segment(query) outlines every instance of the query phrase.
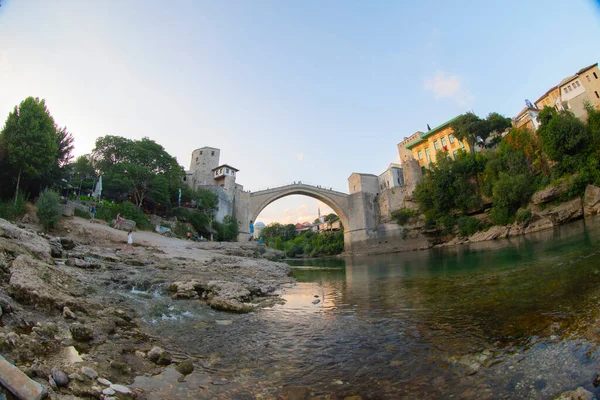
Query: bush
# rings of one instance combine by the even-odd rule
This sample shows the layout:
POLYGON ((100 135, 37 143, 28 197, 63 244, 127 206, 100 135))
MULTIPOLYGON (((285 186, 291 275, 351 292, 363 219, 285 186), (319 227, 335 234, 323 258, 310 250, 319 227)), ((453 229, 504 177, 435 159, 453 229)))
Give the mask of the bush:
POLYGON ((16 201, 14 199, 3 202, 0 202, 0 218, 2 218, 10 221, 14 221, 26 213, 26 199, 23 193, 19 191, 16 201))
POLYGON ((406 225, 410 219, 416 215, 415 211, 412 210, 407 208, 401 208, 403 209, 396 210, 391 213, 391 216, 394 222, 399 225, 406 225))
POLYGON ((225 216, 223 223, 219 223, 215 221, 212 224, 215 231, 214 240, 219 241, 236 241, 239 233, 239 228, 237 220, 230 216, 225 216))
POLYGON ((57 193, 51 190, 46 189, 40 196, 37 203, 38 212, 37 213, 38 218, 46 231, 55 227, 58 223, 60 218, 61 212, 60 208, 59 197, 57 193))
POLYGON ((517 212, 516 218, 517 222, 521 223, 525 223, 529 221, 531 219, 532 215, 532 213, 530 209, 525 209, 527 210, 521 210, 517 212))
POLYGON ((467 237, 472 235, 480 230, 481 224, 478 219, 471 217, 465 216, 460 218, 459 218, 458 222, 459 236, 463 237, 467 237))

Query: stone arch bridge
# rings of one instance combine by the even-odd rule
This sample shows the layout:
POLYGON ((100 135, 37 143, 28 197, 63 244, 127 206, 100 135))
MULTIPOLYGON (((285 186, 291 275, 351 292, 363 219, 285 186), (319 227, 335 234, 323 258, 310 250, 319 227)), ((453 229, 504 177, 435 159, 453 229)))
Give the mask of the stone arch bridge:
POLYGON ((366 235, 366 230, 376 222, 376 195, 361 192, 350 194, 340 192, 322 187, 299 183, 253 192, 242 192, 236 200, 236 218, 242 223, 239 240, 248 240, 249 234, 249 224, 251 220, 255 221, 262 210, 275 201, 284 197, 292 195, 304 195, 321 201, 330 207, 338 216, 344 228, 344 243, 346 251, 350 251, 354 241, 362 239, 366 235))

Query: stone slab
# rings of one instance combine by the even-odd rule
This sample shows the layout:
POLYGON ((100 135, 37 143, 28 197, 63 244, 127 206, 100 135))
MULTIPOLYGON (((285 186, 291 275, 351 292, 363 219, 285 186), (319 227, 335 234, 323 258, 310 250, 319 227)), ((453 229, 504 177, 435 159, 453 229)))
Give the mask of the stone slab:
POLYGON ((23 372, 0 355, 0 383, 16 397, 23 400, 37 400, 45 398, 47 395, 47 389, 38 383, 32 380, 23 373, 23 372))

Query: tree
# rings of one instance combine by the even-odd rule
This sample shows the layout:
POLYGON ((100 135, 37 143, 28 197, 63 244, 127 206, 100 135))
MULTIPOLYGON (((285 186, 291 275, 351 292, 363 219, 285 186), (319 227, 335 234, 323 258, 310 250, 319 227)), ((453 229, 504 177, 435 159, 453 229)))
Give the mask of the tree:
POLYGON ((511 119, 503 116, 495 112, 490 113, 486 119, 482 119, 472 112, 468 112, 456 118, 451 124, 454 136, 461 140, 466 140, 472 150, 477 143, 484 148, 487 139, 494 134, 499 134, 511 127, 511 119))
POLYGON ((590 149, 591 139, 590 132, 582 121, 575 117, 573 113, 564 110, 559 112, 547 106, 539 115, 539 119, 542 123, 537 132, 542 139, 542 144, 544 151, 550 159, 556 161, 559 173, 574 173, 584 164, 590 149))
POLYGON ((56 126, 46 106, 45 101, 38 98, 28 97, 9 114, 4 127, 0 135, 0 146, 4 148, 9 166, 16 172, 17 178, 15 193, 16 198, 22 180, 39 178, 45 171, 49 171, 56 165, 58 152, 56 126))
POLYGON ((170 156, 161 145, 148 138, 143 138, 139 140, 132 140, 110 135, 97 139, 93 154, 95 165, 100 173, 105 176, 104 184, 108 190, 120 194, 129 193, 139 208, 147 197, 155 201, 166 202, 178 195, 178 190, 182 187, 181 182, 185 172, 174 157, 170 156))
POLYGON ((326 223, 332 223, 338 220, 339 220, 339 218, 336 214, 332 213, 328 214, 324 219, 326 223))

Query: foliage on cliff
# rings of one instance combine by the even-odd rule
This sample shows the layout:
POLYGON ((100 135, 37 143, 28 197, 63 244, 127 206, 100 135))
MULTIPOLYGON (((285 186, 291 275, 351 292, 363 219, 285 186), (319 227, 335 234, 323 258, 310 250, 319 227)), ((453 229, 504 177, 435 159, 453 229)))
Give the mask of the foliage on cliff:
MULTIPOLYGON (((600 111, 588 107, 588 122, 584 123, 567 111, 558 112, 546 107, 539 115, 540 127, 536 133, 523 129, 512 129, 495 150, 468 154, 461 151, 454 161, 445 152, 438 152, 437 160, 426 173, 422 182, 415 190, 415 196, 421 211, 427 218, 429 227, 437 226, 438 230, 450 233, 459 217, 481 210, 487 203, 492 205, 490 216, 493 223, 500 225, 511 223, 518 209, 528 203, 533 193, 554 181, 575 174, 570 181, 568 197, 581 196, 587 184, 600 182, 600 111)), ((472 132, 487 131, 490 125, 484 129, 482 120, 473 115, 469 115, 455 124, 464 131, 456 137, 472 132)), ((462 233, 470 232, 479 224, 463 222, 462 233)), ((504 123, 496 117, 500 127, 504 123)))
POLYGON ((275 249, 285 251, 288 257, 316 257, 340 254, 344 248, 344 236, 342 230, 335 232, 322 232, 304 231, 301 233, 296 232, 294 224, 283 225, 278 223, 274 223, 262 229, 260 236, 266 245, 275 249))

